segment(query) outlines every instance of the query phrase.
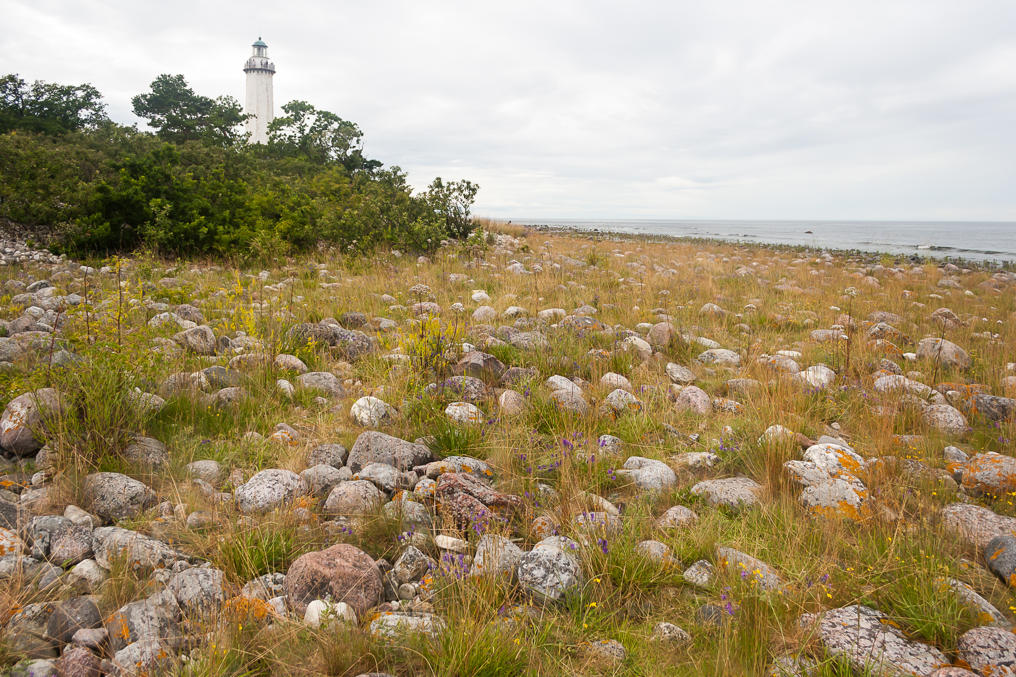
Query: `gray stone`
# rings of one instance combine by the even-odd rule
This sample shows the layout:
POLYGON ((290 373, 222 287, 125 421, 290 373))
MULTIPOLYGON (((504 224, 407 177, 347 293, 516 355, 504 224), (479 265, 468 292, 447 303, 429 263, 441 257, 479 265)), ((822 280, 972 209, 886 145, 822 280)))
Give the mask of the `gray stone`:
POLYGON ((479 541, 474 555, 470 574, 474 576, 483 575, 490 575, 502 580, 510 580, 514 579, 518 565, 523 555, 523 551, 506 537, 492 534, 485 534, 479 541))
POLYGON ((560 600, 565 594, 578 588, 583 579, 581 568, 578 561, 573 555, 556 548, 543 547, 534 549, 522 555, 517 568, 517 578, 522 588, 531 595, 541 600, 554 601, 560 600))
POLYGON ((937 668, 950 664, 945 655, 934 647, 907 639, 899 629, 891 623, 885 614, 865 606, 853 605, 823 612, 817 616, 819 638, 827 653, 846 660, 857 673, 870 669, 876 673, 927 675, 937 668))
POLYGON ((234 494, 237 507, 240 511, 246 514, 271 510, 293 501, 298 497, 307 493, 307 485, 297 474, 287 470, 277 469, 267 469, 259 472, 244 484, 235 489, 234 494))
POLYGON ((47 635, 55 641, 61 644, 69 642, 77 630, 97 628, 102 625, 102 618, 98 607, 92 597, 87 596, 71 597, 55 605, 53 612, 49 617, 47 624, 47 635))
POLYGON ((393 407, 377 397, 365 396, 355 401, 350 410, 350 416, 356 424, 365 427, 375 428, 393 421, 398 417, 398 413, 393 407))
POLYGON ((117 651, 132 643, 142 640, 158 640, 170 646, 178 646, 183 638, 180 624, 181 610, 174 595, 168 590, 164 590, 146 599, 128 603, 115 612, 106 620, 105 625, 113 651, 117 651))
POLYGON ((694 374, 691 370, 684 366, 671 362, 666 365, 666 373, 671 382, 676 384, 685 385, 693 383, 696 378, 694 374))
POLYGON ((155 492, 143 483, 120 473, 100 472, 86 476, 82 485, 84 507, 91 512, 105 519, 117 520, 134 517, 155 504, 156 500, 155 492))
POLYGON ((153 438, 136 435, 124 451, 124 456, 130 463, 136 467, 153 470, 163 469, 169 462, 169 454, 165 444, 153 438))
POLYGON ((701 481, 691 488, 692 493, 703 497, 710 506, 722 506, 733 509, 740 509, 757 505, 760 501, 759 496, 763 487, 752 479, 743 477, 735 477, 701 481))
POLYGON ((51 388, 44 388, 20 395, 11 400, 0 417, 0 447, 17 456, 24 456, 33 454, 43 446, 42 434, 48 420, 59 415, 62 405, 62 401, 57 391, 51 388))
POLYGON ((989 627, 972 628, 959 637, 957 647, 959 657, 975 671, 982 675, 995 677, 1016 674, 1016 635, 1009 628, 989 627))
POLYGON ((945 339, 929 337, 918 342, 916 354, 918 359, 925 360, 939 361, 946 366, 963 370, 968 369, 972 363, 968 354, 957 345, 945 339))
POLYGON ((174 341, 186 350, 199 355, 215 355, 216 339, 211 328, 205 325, 200 325, 179 332, 172 337, 174 341))
POLYGON ((652 491, 660 491, 674 486, 677 482, 677 476, 669 466, 661 461, 637 456, 631 456, 625 462, 623 468, 618 474, 629 478, 640 488, 652 491))
POLYGON ((321 464, 331 465, 336 468, 342 468, 345 464, 346 459, 348 455, 348 451, 343 445, 335 443, 326 443, 316 447, 308 453, 307 460, 307 465, 310 467, 321 464))
POLYGON ((117 527, 98 527, 92 533, 92 545, 96 562, 107 570, 112 568, 114 559, 122 558, 135 567, 146 569, 165 568, 182 559, 186 559, 186 556, 163 542, 137 532, 117 527))
POLYGON ((224 572, 220 570, 208 567, 193 567, 173 574, 167 583, 167 589, 173 593, 182 611, 186 615, 204 614, 217 611, 225 599, 224 572))
POLYGON ((298 384, 301 388, 315 391, 334 397, 340 398, 345 396, 345 391, 338 377, 330 372, 307 372, 298 376, 296 380, 298 384))
POLYGON ((409 545, 394 563, 391 574, 396 584, 417 583, 427 572, 437 569, 437 562, 414 546, 409 545))
POLYGON ((431 460, 431 452, 427 447, 409 442, 377 431, 368 431, 360 434, 349 453, 347 464, 350 469, 355 473, 368 464, 375 462, 391 465, 401 470, 409 470, 419 465, 425 464, 431 460))
POLYGON ((350 480, 352 481, 341 482, 332 489, 325 502, 325 509, 328 513, 346 515, 362 515, 370 513, 384 500, 384 495, 372 482, 365 480, 350 480))
POLYGON ((987 568, 1010 587, 1016 587, 1016 536, 1010 534, 998 535, 987 543, 984 552, 984 557, 987 568))
POLYGON ((382 639, 395 640, 403 639, 412 635, 424 635, 436 637, 443 633, 445 626, 444 622, 436 615, 427 613, 413 613, 398 612, 387 614, 383 614, 373 619, 369 626, 369 632, 373 635, 382 639))

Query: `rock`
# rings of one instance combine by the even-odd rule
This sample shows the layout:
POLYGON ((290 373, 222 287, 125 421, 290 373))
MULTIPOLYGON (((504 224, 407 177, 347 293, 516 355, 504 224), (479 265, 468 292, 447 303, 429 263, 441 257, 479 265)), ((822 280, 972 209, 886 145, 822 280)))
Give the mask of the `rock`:
POLYGON ((167 584, 167 589, 173 593, 184 615, 200 615, 216 612, 226 599, 224 583, 224 572, 218 569, 203 567, 193 567, 172 575, 167 584))
POLYGON ((98 607, 92 597, 87 596, 71 597, 55 605, 53 612, 48 619, 46 632, 49 637, 60 644, 66 644, 78 630, 96 628, 102 626, 102 617, 98 607))
POLYGON ((48 635, 47 628, 49 619, 54 610, 54 605, 43 602, 25 604, 19 609, 11 607, 8 612, 10 615, 5 627, 5 642, 8 650, 18 655, 34 658, 47 658, 56 656, 57 648, 52 638, 48 635))
POLYGON ((677 563, 671 551, 669 546, 659 541, 653 540, 645 540, 638 543, 634 546, 634 551, 638 554, 661 565, 673 565, 677 563))
POLYGON ((485 418, 484 414, 479 408, 472 404, 467 402, 452 402, 446 408, 444 412, 447 417, 453 422, 461 424, 476 424, 484 422, 485 418))
POLYGON ((296 381, 301 388, 318 392, 333 397, 340 398, 345 397, 345 391, 338 377, 330 372, 309 372, 298 375, 296 381))
POLYGON ((653 325, 646 335, 646 339, 651 346, 656 347, 665 347, 675 340, 682 340, 679 331, 670 322, 660 322, 653 325))
POLYGON ((352 406, 350 410, 350 415, 354 422, 363 427, 377 427, 393 421, 397 418, 398 412, 391 406, 379 398, 369 396, 365 396, 358 399, 352 406))
POLYGON ((977 613, 979 622, 1004 627, 1010 627, 1010 623, 1007 617, 986 599, 979 594, 969 585, 959 580, 950 578, 947 582, 950 588, 955 592, 958 599, 966 606, 977 613))
POLYGON ((834 371, 824 365, 814 365, 796 374, 796 378, 803 384, 810 387, 818 389, 824 389, 831 385, 835 381, 836 375, 834 371))
POLYGON ((1003 534, 995 537, 988 542, 984 550, 984 557, 987 568, 1010 587, 1016 587, 1016 536, 1009 534, 1003 534))
POLYGON ((115 652, 112 662, 116 669, 110 674, 124 677, 131 676, 162 674, 169 668, 174 659, 171 648, 168 644, 157 639, 146 638, 129 644, 115 652))
POLYGON ((353 480, 338 483, 330 492, 325 502, 324 508, 328 513, 344 515, 363 515, 371 512, 384 501, 384 495, 372 482, 365 480, 353 480))
POLYGON ((581 416, 586 415, 589 411, 589 406, 580 393, 574 390, 557 390, 551 393, 551 398, 559 408, 565 411, 571 412, 581 416))
POLYGON ((677 482, 677 476, 669 466, 661 461, 637 456, 632 456, 625 461, 623 469, 618 474, 629 478, 638 486, 643 489, 653 491, 661 491, 674 486, 677 482))
POLYGON ((59 662, 47 659, 34 659, 18 663, 8 674, 12 677, 58 677, 59 674, 57 666, 59 662))
POLYGON ((519 416, 525 411, 526 405, 525 397, 520 393, 514 390, 506 389, 499 397, 499 406, 501 414, 505 416, 512 417, 519 416))
POLYGON ((398 640, 414 635, 425 635, 433 637, 439 636, 445 630, 445 624, 440 618, 433 614, 427 613, 399 613, 388 613, 378 616, 372 620, 369 626, 369 631, 373 636, 390 640, 398 640))
POLYGON ((752 479, 743 477, 727 478, 707 480, 695 484, 691 489, 691 493, 704 497, 707 503, 712 506, 723 506, 734 509, 740 509, 757 505, 760 501, 759 496, 763 487, 752 479))
POLYGON ((0 448, 20 457, 33 454, 43 446, 42 434, 49 419, 58 416, 62 408, 62 399, 54 388, 44 388, 20 395, 9 402, 0 419, 0 448))
POLYGON ((356 612, 347 604, 343 602, 331 603, 320 600, 314 600, 308 604, 304 616, 304 624, 312 628, 317 628, 327 625, 327 621, 334 619, 353 626, 357 624, 356 612))
POLYGON ((642 403, 632 394, 628 391, 621 388, 617 388, 609 393, 604 399, 604 402, 606 410, 615 414, 620 414, 628 412, 637 412, 642 410, 642 403))
POLYGON ((376 431, 368 431, 360 434, 349 453, 347 465, 355 473, 367 464, 375 462, 391 465, 401 470, 409 470, 418 465, 422 465, 431 459, 431 452, 425 446, 413 443, 376 431))
POLYGON ((640 360, 645 361, 652 357, 652 353, 653 349, 650 343, 636 336, 627 336, 621 343, 621 348, 627 352, 632 352, 636 354, 640 360))
POLYGON ((708 560, 698 560, 685 570, 683 574, 684 580, 696 587, 706 589, 711 586, 715 578, 715 568, 708 560))
POLYGON ((1007 628, 985 626, 972 628, 958 638, 957 649, 960 659, 981 675, 999 676, 1016 674, 1016 635, 1007 628))
POLYGON ((169 461, 169 454, 165 445, 157 439, 136 435, 124 451, 124 457, 135 467, 151 470, 159 470, 165 467, 169 461))
POLYGON ((245 483, 234 490, 234 498, 238 509, 245 514, 272 510, 293 501, 298 497, 307 493, 308 489, 307 485, 297 474, 287 470, 277 469, 266 469, 257 473, 245 483))
POLYGON ((684 529, 693 526, 699 519, 697 514, 687 507, 680 505, 675 505, 668 509, 657 521, 657 526, 663 529, 684 529))
POLYGON ((84 592, 93 592, 98 590, 108 577, 107 570, 101 567, 92 559, 85 559, 77 564, 64 576, 63 581, 72 589, 84 592))
POLYGON ((960 411, 947 404, 934 404, 923 408, 922 419, 926 425, 942 432, 953 435, 961 435, 967 432, 967 420, 960 411))
POLYGON ((101 677, 101 662, 98 656, 84 646, 71 646, 66 649, 58 662, 57 673, 62 677, 101 677))
POLYGON ((386 492, 392 493, 402 484, 400 471, 392 466, 381 463, 372 463, 363 467, 360 471, 353 475, 353 480, 366 480, 372 482, 380 489, 386 492))
POLYGON ((494 308, 488 305, 481 305, 473 311, 471 318, 474 324, 487 324, 496 321, 498 314, 494 308))
POLYGON ((690 634, 675 624, 667 622, 659 622, 654 626, 651 640, 670 642, 679 645, 689 644, 693 639, 690 634))
POLYGON ((944 525, 978 550, 983 550, 991 540, 1000 535, 1016 535, 1016 518, 999 515, 987 508, 969 503, 955 503, 944 508, 941 512, 941 517, 944 525))
POLYGON ((674 405, 677 410, 682 411, 688 411, 701 416, 706 416, 712 413, 713 408, 711 399, 708 394, 696 386, 689 385, 682 388, 678 394, 674 405))
POLYGON ((333 466, 325 464, 319 464, 306 469, 299 474, 306 485, 310 494, 319 497, 326 497, 335 486, 345 479, 345 473, 333 466))
POLYGON ((117 527, 98 527, 92 533, 92 545, 96 562, 107 570, 112 569, 113 559, 122 558, 137 567, 147 569, 166 568, 178 560, 187 559, 186 555, 175 550, 165 543, 137 532, 117 527))
POLYGON ((671 362, 666 365, 666 373, 671 382, 676 384, 687 385, 693 383, 696 378, 693 372, 686 367, 671 362))
POLYGON ((429 385, 425 390, 429 394, 440 397, 453 397, 472 404, 482 403, 492 397, 492 391, 482 380, 469 376, 454 376, 438 383, 429 385))
POLYGON ((164 590, 145 599, 129 603, 119 609, 106 620, 105 625, 112 650, 117 651, 132 643, 142 640, 157 640, 169 646, 177 646, 183 639, 180 626, 181 611, 174 595, 168 590, 164 590))
POLYGON ((200 325, 176 333, 172 338, 179 345, 185 350, 200 355, 214 355, 216 347, 216 339, 211 328, 205 325, 200 325))
POLYGON ((937 361, 948 367, 964 370, 969 368, 972 362, 969 356, 962 348, 947 340, 939 338, 925 338, 918 342, 917 352, 917 359, 937 361))
POLYGON ((1002 496, 1012 491, 1016 491, 1016 458, 994 452, 977 453, 967 462, 962 471, 961 485, 964 490, 975 495, 986 494, 996 496, 1002 496))
POLYGON ((741 359, 739 355, 733 351, 725 349, 709 349, 698 355, 697 360, 704 364, 735 367, 740 365, 741 359))
POLYGON ((857 673, 873 670, 877 673, 926 675, 938 668, 949 664, 949 660, 935 647, 909 640, 885 615, 878 611, 864 606, 854 605, 821 612, 817 617, 819 639, 829 655, 844 658, 857 673))
POLYGON ((800 497, 800 501, 812 514, 832 518, 847 518, 859 521, 867 512, 865 501, 867 497, 867 490, 852 482, 837 478, 829 478, 810 485, 805 488, 800 497))
MULTIPOLYGON (((973 397, 972 413, 982 416, 993 422, 999 422, 1007 420, 1016 416, 1016 399, 991 395, 984 393, 976 393, 973 397)), ((1013 380, 1013 390, 1016 390, 1016 377, 1006 377, 1013 380)))
POLYGON ((120 473, 100 472, 85 476, 82 487, 83 502, 86 509, 102 518, 116 520, 135 517, 143 511, 153 506, 156 501, 155 492, 143 483, 120 473))
POLYGON ((284 586, 290 606, 300 614, 304 614, 309 602, 330 596, 332 600, 349 604, 358 616, 362 617, 381 601, 382 589, 381 575, 372 558, 354 546, 340 543, 323 550, 306 553, 295 560, 287 572, 284 586))
POLYGON ((453 374, 472 377, 491 382, 496 382, 500 380, 506 371, 505 365, 494 356, 480 351, 473 350, 465 354, 453 367, 453 374))
POLYGON ((437 562, 414 546, 410 545, 403 552, 393 565, 391 573, 392 578, 397 584, 416 583, 427 573, 437 569, 437 562))
POLYGON ((474 576, 483 575, 489 575, 494 576, 500 580, 510 580, 514 579, 517 567, 523 555, 523 551, 506 537, 492 534, 485 534, 480 538, 473 560, 470 574, 474 576))
POLYGON ((283 353, 276 355, 273 361, 274 367, 280 370, 292 371, 298 374, 303 374, 308 372, 308 367, 301 359, 293 355, 283 353))
POLYGON ((307 457, 307 465, 310 467, 321 464, 331 465, 336 468, 342 468, 345 464, 346 459, 348 455, 348 450, 341 444, 328 443, 320 445, 311 450, 307 457))
POLYGON ((435 492, 441 509, 449 513, 459 526, 467 528, 478 525, 489 525, 492 513, 496 511, 512 513, 522 508, 523 504, 521 497, 499 492, 475 478, 471 473, 444 473, 438 477, 435 492))
POLYGON ((551 601, 558 601, 568 592, 576 589, 583 580, 581 568, 577 559, 569 553, 554 547, 543 547, 523 554, 517 567, 516 574, 520 585, 526 592, 540 600, 551 601))
POLYGON ((604 666, 608 665, 613 666, 618 666, 626 660, 628 654, 624 646, 616 640, 608 639, 603 640, 598 640, 581 644, 581 652, 587 661, 604 666))
POLYGON ((186 467, 187 472, 192 476, 207 482, 213 486, 217 486, 223 480, 225 473, 222 467, 217 461, 210 459, 204 459, 189 463, 186 467))

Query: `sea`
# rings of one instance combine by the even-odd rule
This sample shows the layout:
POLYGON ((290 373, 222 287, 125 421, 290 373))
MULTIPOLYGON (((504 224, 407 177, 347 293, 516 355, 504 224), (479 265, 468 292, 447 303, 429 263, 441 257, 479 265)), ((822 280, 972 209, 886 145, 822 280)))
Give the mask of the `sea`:
POLYGON ((689 238, 703 238, 746 243, 760 243, 809 247, 833 250, 855 250, 903 255, 1004 263, 1016 262, 1016 222, 872 221, 774 221, 752 220, 662 220, 658 219, 596 220, 556 219, 512 219, 513 223, 554 228, 689 238))

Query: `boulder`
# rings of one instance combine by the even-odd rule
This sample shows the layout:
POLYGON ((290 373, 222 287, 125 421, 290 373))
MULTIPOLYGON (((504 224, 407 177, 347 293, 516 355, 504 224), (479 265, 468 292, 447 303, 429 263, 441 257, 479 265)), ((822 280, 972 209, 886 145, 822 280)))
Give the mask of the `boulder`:
POLYGON ((307 493, 307 486, 300 476, 291 471, 279 469, 267 469, 257 473, 245 483, 234 490, 234 496, 237 507, 240 511, 246 514, 271 510, 293 501, 298 497, 307 493))
POLYGON ((391 465, 401 470, 408 470, 431 460, 431 451, 423 445, 413 443, 376 431, 367 431, 359 435, 349 453, 347 463, 349 468, 355 473, 367 464, 375 462, 391 465))
POLYGON ((945 339, 929 337, 919 341, 916 352, 918 360, 928 360, 937 361, 948 367, 964 370, 971 366, 971 359, 967 353, 957 345, 945 339))
POLYGON ((382 594, 381 574, 371 557, 352 545, 340 543, 323 550, 306 553, 295 560, 287 572, 284 585, 289 605, 298 613, 302 615, 311 601, 328 597, 335 602, 344 602, 353 608, 358 618, 362 618, 371 608, 380 603, 382 594))
POLYGON ((59 415, 62 407, 61 397, 54 388, 43 388, 17 396, 9 402, 0 419, 0 448, 18 456, 31 455, 43 447, 42 435, 47 419, 59 415))
POLYGON ((143 483, 120 473, 102 472, 91 474, 85 477, 82 487, 84 508, 104 519, 117 520, 135 517, 143 511, 153 506, 156 501, 155 492, 143 483))

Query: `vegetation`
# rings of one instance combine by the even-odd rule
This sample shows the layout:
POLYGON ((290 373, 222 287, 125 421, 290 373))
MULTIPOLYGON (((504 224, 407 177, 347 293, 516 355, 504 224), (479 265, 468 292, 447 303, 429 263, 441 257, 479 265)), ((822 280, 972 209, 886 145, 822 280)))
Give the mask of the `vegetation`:
MULTIPOLYGON (((0 290, 44 277, 88 300, 63 314, 59 338, 0 372, 0 407, 28 389, 52 385, 73 395, 51 442, 59 472, 54 478, 53 513, 81 499, 76 482, 95 468, 131 472, 200 523, 150 510, 125 525, 155 535, 224 571, 231 596, 255 575, 285 570, 297 556, 344 541, 393 563, 413 535, 398 513, 328 516, 315 495, 251 521, 218 495, 196 490, 185 467, 193 460, 212 459, 245 477, 262 468, 305 469, 308 452, 323 442, 350 446, 363 430, 350 416, 350 404, 361 395, 377 395, 401 414, 380 429, 408 440, 429 436, 435 458, 466 454, 490 463, 497 489, 524 497, 521 519, 488 526, 528 549, 541 539, 533 520, 551 519, 562 534, 581 540, 584 583, 561 603, 542 605, 510 581, 463 577, 464 564, 428 541, 424 547, 440 564, 429 576, 425 598, 447 626, 440 638, 381 639, 369 631, 370 617, 313 630, 296 617, 276 618, 266 603, 233 596, 203 624, 176 671, 190 675, 354 675, 373 670, 433 675, 600 674, 633 675, 763 675, 778 656, 814 659, 816 675, 870 674, 824 652, 815 634, 797 622, 802 615, 852 604, 875 606, 911 639, 934 644, 955 662, 959 635, 985 621, 942 581, 960 579, 1009 616, 1016 607, 1013 593, 979 564, 976 548, 944 527, 937 513, 958 498, 941 450, 947 444, 1011 454, 1016 424, 970 416, 970 433, 951 437, 911 414, 900 396, 874 393, 871 382, 887 358, 927 382, 978 383, 992 393, 1009 393, 1016 300, 1010 287, 998 293, 987 270, 957 274, 963 290, 937 284, 950 275, 935 265, 878 268, 853 258, 816 259, 745 246, 598 240, 493 227, 447 246, 427 264, 380 247, 369 263, 343 252, 308 251, 267 264, 207 265, 141 254, 128 259, 85 259, 103 273, 25 265, 0 268, 0 290), (229 406, 213 402, 214 388, 174 395, 156 412, 123 392, 158 391, 169 375, 229 365, 230 351, 211 358, 155 349, 180 328, 151 322, 164 307, 186 302, 199 308, 212 331, 265 354, 295 353, 311 368, 341 376, 348 394, 325 401, 301 388, 290 397, 275 384, 296 376, 264 359, 234 369, 243 395, 229 406), (604 325, 633 328, 663 312, 675 323, 739 352, 743 366, 733 369, 696 364, 699 347, 676 339, 647 361, 624 349, 620 335, 539 323, 548 346, 532 350, 492 340, 485 326, 469 321, 473 288, 485 290, 496 309, 576 308, 594 302, 604 325), (797 442, 759 440, 773 423, 810 436, 841 434, 864 456, 885 459, 863 479, 877 508, 855 519, 815 517, 802 506, 782 464, 801 455, 797 442), (480 346, 516 367, 536 369, 537 376, 514 383, 526 406, 514 417, 502 413, 494 396, 478 403, 486 418, 477 424, 452 423, 442 413, 451 397, 425 388, 448 375, 465 342, 480 346), (296 346, 286 335, 290 325, 355 312, 396 321, 392 331, 365 328, 379 343, 376 353, 353 360, 318 341, 296 346), (966 372, 903 359, 898 344, 865 340, 875 311, 897 313, 910 339, 942 335, 969 350, 973 364, 966 372), (755 378, 760 386, 749 394, 733 394, 743 407, 700 416, 675 410, 665 366, 671 360, 690 366, 706 393, 727 395, 728 378, 755 378), (701 558, 715 562, 716 545, 733 547, 769 563, 786 585, 768 592, 737 571, 721 572, 709 588, 691 586, 681 573, 701 558), (760 505, 739 511, 711 507, 689 489, 704 478, 748 476, 763 486, 760 505), (833 388, 804 388, 756 358, 783 349, 797 349, 801 366, 825 363, 838 373, 833 388), (677 471, 677 485, 660 493, 641 491, 618 472, 628 455, 663 460, 677 471), (171 460, 153 476, 123 466, 122 449, 139 432, 166 442, 171 460), (554 373, 589 381, 582 389, 595 408, 587 416, 560 411, 543 382, 554 373), (609 370, 629 378, 642 406, 613 416, 595 411, 609 391, 599 380, 609 370), (612 536, 583 532, 574 517, 601 504, 606 499, 621 509, 622 528, 612 536), (695 509, 700 519, 682 529, 661 529, 657 518, 674 504, 695 509), (591 641, 617 639, 628 653, 619 663, 599 663, 588 652, 591 641), (821 343, 810 338, 812 329, 854 323, 853 340, 821 343), (689 644, 652 639, 655 624, 673 622, 691 633, 689 644), (427 284, 443 313, 420 321, 409 308, 428 297, 418 286, 427 284), (966 323, 944 331, 929 315, 942 304, 954 307, 966 323), (674 560, 652 562, 635 549, 646 538, 664 543, 674 560), (620 455, 603 454, 596 439, 605 432, 623 440, 620 455), (689 452, 711 452, 719 459, 713 467, 688 465, 689 452), (704 303, 718 303, 740 317, 700 314, 704 303), (537 272, 527 276, 505 271, 515 258, 537 272), (299 431, 296 439, 272 436, 282 421, 299 431), (51 356, 64 347, 78 360, 57 365, 51 356)), ((103 597, 103 613, 148 593, 146 577, 115 561, 103 597)), ((193 140, 167 147, 155 139, 126 134, 122 142, 184 155, 237 153, 193 140)), ((377 186, 385 170, 355 171, 330 163, 305 185, 331 180, 377 186)), ((16 608, 43 598, 29 584, 10 578, 0 590, 0 603, 16 608)), ((459 536, 475 546, 480 534, 456 526, 431 500, 415 496, 427 505, 437 534, 459 536)), ((1016 516, 1012 495, 965 497, 1004 516, 1016 516)), ((24 308, 0 297, 0 317, 13 320, 24 308)), ((21 657, 5 647, 0 629, 0 663, 11 664, 21 657)), ((232 155, 255 165, 263 161, 255 152, 232 155)), ((294 168, 310 161, 288 156, 278 162, 294 168)), ((231 477, 216 488, 226 493, 235 486, 231 477)), ((95 137, 80 135, 82 153, 95 137)))
POLYGON ((383 245, 418 251, 434 250, 444 238, 466 238, 474 226, 469 212, 478 187, 468 181, 434 181, 427 190, 415 194, 401 168, 364 157, 359 126, 301 100, 288 102, 271 125, 267 146, 246 144, 242 125, 245 117, 239 104, 230 97, 212 98, 195 93, 182 75, 161 75, 152 82, 150 90, 132 98, 134 113, 147 121, 152 133, 110 122, 98 91, 92 85, 66 86, 40 82, 28 85, 15 74, 0 79, 0 216, 46 234, 54 251, 103 254, 146 248, 162 254, 265 257, 331 244, 348 253, 364 253, 383 245))

